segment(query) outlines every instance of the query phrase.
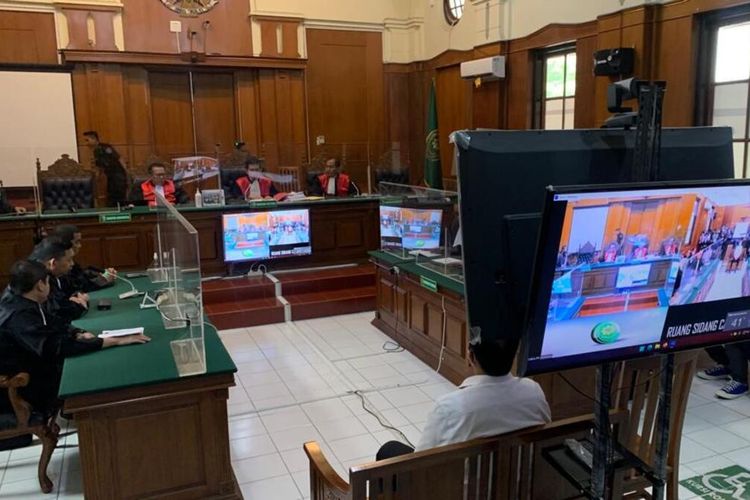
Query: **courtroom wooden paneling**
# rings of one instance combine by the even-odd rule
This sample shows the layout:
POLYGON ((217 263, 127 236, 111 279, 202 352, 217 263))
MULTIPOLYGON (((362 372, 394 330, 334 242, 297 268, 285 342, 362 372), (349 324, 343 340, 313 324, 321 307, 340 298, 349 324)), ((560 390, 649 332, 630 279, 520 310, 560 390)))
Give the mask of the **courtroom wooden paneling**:
POLYGON ((240 498, 232 472, 228 443, 227 409, 228 387, 234 385, 232 374, 188 379, 177 382, 121 390, 87 396, 76 396, 66 399, 65 410, 75 415, 78 428, 84 491, 87 497, 106 499, 158 497, 201 499, 223 499, 240 498), (170 450, 166 462, 164 450, 170 450))
POLYGON ((243 70, 235 72, 235 102, 236 122, 238 125, 237 137, 246 143, 247 150, 255 152, 260 151, 260 129, 261 125, 260 114, 258 71, 254 70, 243 70))
POLYGON ((128 142, 127 147, 120 151, 124 163, 133 175, 146 172, 145 165, 146 161, 154 151, 150 87, 148 71, 144 67, 133 65, 123 65, 122 69, 123 73, 126 121, 128 142))
POLYGON ((654 79, 668 81, 668 96, 664 99, 663 120, 663 126, 694 126, 695 99, 698 57, 698 46, 697 23, 693 15, 689 16, 665 20, 656 24, 655 65, 654 79))
POLYGON ((373 324, 392 337, 407 350, 433 368, 437 368, 442 343, 444 339, 446 347, 440 373, 457 385, 472 372, 467 361, 465 349, 455 347, 466 340, 465 308, 462 298, 445 290, 438 294, 423 289, 412 275, 404 273, 392 274, 387 270, 379 267, 377 271, 377 295, 376 317, 373 324), (443 317, 443 304, 446 310, 446 318, 443 317))
POLYGON ((66 20, 68 36, 68 43, 65 49, 80 50, 117 50, 114 31, 114 19, 119 9, 115 7, 99 6, 86 6, 70 4, 62 4, 61 10, 66 20), (93 27, 93 34, 89 30, 89 19, 93 27))
POLYGON ((300 71, 276 70, 259 70, 258 82, 259 102, 259 154, 265 158, 267 168, 274 171, 280 166, 299 166, 306 162, 307 156, 304 81, 304 74, 300 71))
POLYGON ((436 77, 436 88, 440 155, 443 177, 451 176, 453 146, 449 144, 449 135, 454 131, 472 127, 472 82, 460 78, 460 66, 455 65, 437 69, 436 77))
POLYGON ((183 72, 150 72, 149 76, 154 139, 154 149, 156 154, 166 159, 182 156, 192 156, 194 152, 194 129, 190 81, 190 74, 183 72))
POLYGON ((275 17, 253 16, 253 20, 258 24, 261 34, 261 48, 260 53, 262 57, 300 58, 298 48, 298 29, 303 19, 283 17, 275 17))
MULTIPOLYGON (((386 122, 388 129, 388 142, 399 149, 399 159, 400 167, 407 167, 411 169, 414 165, 411 150, 410 129, 417 126, 410 118, 410 112, 412 105, 409 84, 410 77, 408 67, 404 65, 385 65, 385 84, 386 122)), ((389 169, 395 166, 391 157, 386 156, 385 158, 377 158, 373 164, 374 168, 389 169)))
POLYGON ((575 112, 574 123, 576 128, 595 128, 595 117, 594 108, 596 104, 595 93, 595 77, 593 74, 593 54, 596 49, 596 36, 579 38, 576 43, 576 83, 575 112))
POLYGON ((15 64, 58 64, 54 14, 50 13, 24 12, 8 10, 0 11, 0 63, 15 64))
POLYGON ((219 150, 230 151, 237 136, 235 121, 236 114, 235 110, 234 77, 232 73, 215 73, 193 72, 194 104, 194 113, 197 147, 197 154, 214 157, 218 145, 219 150))
MULTIPOLYGON (((97 216, 87 217, 74 216, 40 220, 6 218, 0 225, 0 286, 7 284, 8 272, 13 262, 28 257, 33 247, 33 237, 37 230, 44 228, 49 232, 59 225, 73 224, 79 227, 83 236, 83 248, 77 260, 84 266, 113 267, 122 270, 143 270, 152 263, 156 214, 134 214, 130 223, 100 224, 97 216)), ((287 269, 332 264, 346 264, 367 260, 367 252, 377 249, 379 244, 379 202, 373 199, 350 203, 314 204, 309 206, 310 211, 312 255, 275 260, 268 267, 274 269, 287 269)), ((223 275, 229 270, 223 259, 222 213, 253 211, 250 207, 235 206, 225 212, 221 210, 193 211, 182 213, 198 231, 202 273, 209 275, 223 275)), ((298 205, 290 208, 304 208, 298 205)))
POLYGON ((18 221, 11 224, 0 224, 0 281, 4 286, 8 281, 10 268, 14 262, 27 258, 33 249, 33 240, 36 230, 36 224, 32 221, 18 221))
POLYGON ((533 76, 533 55, 528 51, 521 51, 509 54, 508 58, 507 79, 508 106, 507 115, 507 126, 511 129, 526 129, 531 128, 532 122, 533 76))
POLYGON ((210 12, 197 17, 182 17, 167 8, 160 2, 145 2, 141 0, 123 0, 123 23, 125 50, 133 52, 175 53, 191 51, 191 40, 187 37, 190 31, 196 32, 192 45, 194 51, 209 54, 219 54, 237 56, 252 56, 252 45, 248 2, 236 1, 219 2, 210 12), (182 32, 177 35, 169 31, 169 23, 174 20, 182 22, 182 32))
POLYGON ((308 64, 306 73, 309 123, 309 142, 313 158, 331 155, 341 157, 345 168, 359 186, 367 186, 367 172, 368 156, 378 158, 391 146, 386 140, 384 83, 381 34, 374 32, 355 32, 332 30, 307 29, 308 64), (315 139, 324 135, 326 144, 318 146, 315 139))

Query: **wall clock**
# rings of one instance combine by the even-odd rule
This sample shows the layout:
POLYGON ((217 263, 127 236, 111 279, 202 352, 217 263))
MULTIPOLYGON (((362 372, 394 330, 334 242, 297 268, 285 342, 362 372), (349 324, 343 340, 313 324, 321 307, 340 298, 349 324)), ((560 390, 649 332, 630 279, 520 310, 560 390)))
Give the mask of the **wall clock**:
POLYGON ((204 13, 215 7, 219 0, 161 0, 162 3, 171 10, 183 16, 196 16, 204 13))

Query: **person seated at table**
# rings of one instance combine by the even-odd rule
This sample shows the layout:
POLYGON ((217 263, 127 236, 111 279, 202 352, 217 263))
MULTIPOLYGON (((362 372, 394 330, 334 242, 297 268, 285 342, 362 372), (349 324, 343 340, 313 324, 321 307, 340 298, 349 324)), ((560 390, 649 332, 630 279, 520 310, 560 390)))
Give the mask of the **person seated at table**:
POLYGON ((339 159, 335 158, 329 158, 325 164, 325 172, 316 177, 311 189, 311 194, 318 196, 343 196, 341 197, 356 195, 360 193, 357 187, 347 174, 341 172, 341 163, 339 159))
POLYGON ((156 206, 156 192, 161 193, 168 202, 172 204, 183 204, 188 202, 188 197, 182 188, 176 184, 172 179, 167 178, 167 169, 165 164, 158 162, 148 165, 148 171, 151 177, 139 185, 133 186, 129 198, 131 205, 143 205, 156 206))
POLYGON ((3 354, 1 363, 3 374, 12 375, 20 371, 29 372, 30 384, 20 390, 21 395, 35 410, 50 416, 60 407, 57 397, 64 358, 116 346, 149 342, 148 336, 140 335, 101 339, 89 332, 73 327, 47 312, 45 305, 51 290, 49 273, 44 265, 36 261, 24 260, 15 263, 11 268, 9 290, 0 300, 0 346, 3 354))
POLYGON ((50 274, 50 295, 46 307, 48 312, 68 324, 84 315, 88 310, 88 295, 79 291, 72 290, 63 283, 63 277, 72 269, 72 245, 66 245, 59 237, 49 236, 35 246, 29 258, 44 265, 50 274))
POLYGON ((271 180, 263 177, 259 177, 252 174, 260 174, 262 171, 255 157, 249 157, 245 163, 246 175, 237 178, 232 186, 231 195, 234 199, 254 200, 271 198, 278 194, 278 191, 271 180))
POLYGON ((109 268, 102 270, 91 267, 85 269, 80 266, 76 258, 79 253, 82 246, 82 234, 77 226, 68 224, 57 226, 52 233, 54 237, 59 237, 66 246, 70 244, 73 250, 72 254, 73 262, 72 268, 62 280, 63 284, 68 284, 68 290, 84 292, 89 292, 99 290, 113 285, 117 275, 117 271, 113 268, 109 268))
MULTIPOLYGON (((416 451, 467 441, 475 438, 495 436, 538 425, 549 423, 551 419, 550 409, 544 393, 538 383, 530 379, 516 377, 510 374, 518 342, 501 340, 475 339, 469 345, 469 360, 475 374, 464 380, 457 390, 438 398, 428 417, 416 451)), ((390 441, 382 446, 377 455, 377 461, 415 451, 411 447, 396 441, 390 441)))

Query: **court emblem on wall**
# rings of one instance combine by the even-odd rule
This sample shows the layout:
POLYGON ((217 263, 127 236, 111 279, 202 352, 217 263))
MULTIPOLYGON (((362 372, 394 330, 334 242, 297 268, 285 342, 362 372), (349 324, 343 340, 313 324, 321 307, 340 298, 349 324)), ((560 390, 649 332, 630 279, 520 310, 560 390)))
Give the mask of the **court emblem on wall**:
POLYGON ((196 16, 205 13, 217 5, 218 0, 161 0, 162 3, 171 10, 183 16, 196 16))
POLYGON ((426 160, 437 161, 439 158, 439 153, 438 132, 435 128, 427 134, 425 144, 426 142, 425 156, 426 160))

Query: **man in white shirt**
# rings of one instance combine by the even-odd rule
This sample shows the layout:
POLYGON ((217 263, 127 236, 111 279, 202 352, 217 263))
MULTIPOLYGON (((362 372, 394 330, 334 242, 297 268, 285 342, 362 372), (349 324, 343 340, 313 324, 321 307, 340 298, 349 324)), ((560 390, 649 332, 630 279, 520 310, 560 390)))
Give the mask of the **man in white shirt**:
MULTIPOLYGON (((429 415, 416 451, 462 442, 477 438, 494 436, 551 422, 550 409, 541 387, 533 380, 512 376, 510 372, 518 343, 499 340, 478 340, 469 344, 469 358, 475 374, 464 381, 457 390, 440 397, 429 415)), ((409 446, 394 441, 384 444, 377 456, 378 460, 384 459, 414 451, 409 446)))

